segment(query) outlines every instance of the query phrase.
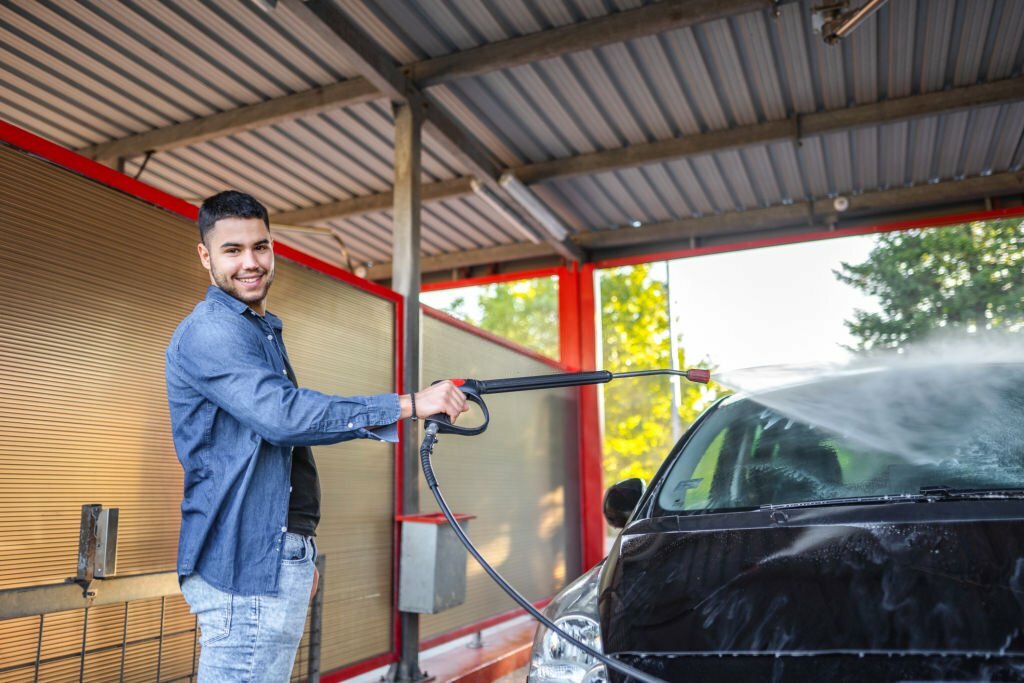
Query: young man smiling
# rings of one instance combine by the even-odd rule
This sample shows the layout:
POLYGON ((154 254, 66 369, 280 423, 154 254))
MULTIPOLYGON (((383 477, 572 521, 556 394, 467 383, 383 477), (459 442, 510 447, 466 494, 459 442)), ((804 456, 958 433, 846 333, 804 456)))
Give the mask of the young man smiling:
POLYGON ((205 199, 199 211, 199 258, 212 279, 205 298, 176 328, 166 351, 166 380, 175 448, 185 473, 177 569, 183 593, 201 628, 200 683, 288 680, 303 629, 308 602, 316 582, 314 537, 320 514, 319 482, 310 446, 360 438, 396 441, 398 419, 444 413, 453 420, 466 410, 465 396, 448 381, 412 395, 334 396, 298 388, 283 342, 281 321, 266 310, 266 299, 275 274, 273 247, 266 208, 250 195, 230 190, 205 199))

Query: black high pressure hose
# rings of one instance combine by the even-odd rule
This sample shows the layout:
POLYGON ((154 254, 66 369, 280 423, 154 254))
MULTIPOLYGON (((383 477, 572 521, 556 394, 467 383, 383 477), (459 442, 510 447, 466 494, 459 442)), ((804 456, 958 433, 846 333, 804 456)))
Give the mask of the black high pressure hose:
POLYGON ((427 422, 424 438, 420 448, 420 459, 425 480, 442 512, 458 538, 483 569, 502 589, 510 597, 540 623, 580 649, 607 666, 644 683, 666 683, 660 679, 613 659, 577 640, 556 625, 538 610, 523 596, 510 586, 507 582, 482 556, 472 543, 456 520, 441 493, 430 462, 439 427, 438 422, 427 422))
POLYGON ((462 427, 451 423, 446 415, 440 414, 427 418, 424 437, 420 449, 421 464, 425 480, 443 514, 461 542, 491 578, 518 604, 543 625, 606 666, 643 683, 665 683, 662 680, 609 657, 574 638, 549 620, 526 599, 507 583, 504 579, 479 553, 456 520, 441 494, 430 460, 438 432, 469 436, 478 435, 487 429, 490 415, 481 395, 487 393, 502 393, 608 383, 611 379, 659 375, 671 375, 683 377, 693 382, 706 383, 710 380, 710 371, 700 368, 687 370, 665 369, 613 373, 603 370, 487 380, 463 379, 452 380, 463 392, 468 400, 479 405, 485 421, 474 427, 462 427))

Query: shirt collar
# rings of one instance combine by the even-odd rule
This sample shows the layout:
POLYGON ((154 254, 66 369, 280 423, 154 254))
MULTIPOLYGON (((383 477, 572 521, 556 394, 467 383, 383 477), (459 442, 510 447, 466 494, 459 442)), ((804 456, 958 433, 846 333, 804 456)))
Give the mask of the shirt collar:
MULTIPOLYGON (((259 317, 248 305, 225 292, 220 288, 212 284, 208 286, 206 300, 219 302, 227 307, 233 312, 239 314, 247 314, 259 317)), ((279 330, 283 329, 283 323, 279 318, 270 312, 266 312, 263 318, 270 324, 272 328, 279 330)))

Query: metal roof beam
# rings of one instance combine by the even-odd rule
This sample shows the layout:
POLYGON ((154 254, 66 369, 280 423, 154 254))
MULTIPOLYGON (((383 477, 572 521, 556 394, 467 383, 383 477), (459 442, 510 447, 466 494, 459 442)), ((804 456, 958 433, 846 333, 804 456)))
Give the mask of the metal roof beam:
MULTIPOLYGON (((989 176, 866 193, 849 197, 849 208, 840 214, 835 211, 831 198, 780 206, 663 222, 636 229, 628 228, 577 233, 572 238, 582 249, 602 255, 613 255, 615 249, 630 251, 631 255, 656 252, 689 240, 756 233, 761 231, 790 228, 796 230, 821 229, 829 226, 850 227, 885 218, 888 214, 924 206, 932 217, 947 215, 941 205, 993 197, 1024 196, 1024 172, 1011 172, 989 176)), ((423 258, 421 266, 424 273, 541 257, 553 254, 548 245, 516 244, 423 258)), ((381 263, 369 269, 367 277, 374 280, 388 279, 391 271, 391 263, 381 263)))
MULTIPOLYGON (((498 177, 502 169, 479 142, 439 108, 430 105, 415 83, 403 73, 400 67, 391 60, 390 56, 341 11, 331 0, 283 0, 284 4, 313 30, 335 47, 370 81, 396 104, 405 104, 417 110, 424 118, 428 131, 467 167, 478 180, 515 202, 515 198, 504 191, 498 183, 498 177)), ((558 237, 541 228, 539 234, 566 258, 572 261, 582 260, 583 254, 569 239, 558 237)), ((567 236, 568 228, 561 232, 567 236)))
MULTIPOLYGON (((468 251, 456 252, 421 258, 421 272, 426 273, 469 267, 477 265, 508 262, 547 256, 557 257, 555 250, 548 244, 518 243, 468 251)), ((392 263, 382 263, 370 267, 366 277, 371 280, 383 280, 391 277, 392 263)))
MULTIPOLYGON (((749 146, 804 138, 828 132, 952 112, 974 107, 995 105, 1024 100, 1024 76, 999 81, 836 110, 809 114, 778 121, 757 124, 582 155, 575 157, 525 165, 510 170, 520 181, 531 183, 609 171, 749 146)), ((390 192, 355 198, 286 213, 283 222, 297 223, 365 212, 386 208, 390 192)), ((424 185, 424 200, 438 200, 470 193, 470 180, 465 178, 424 185)))
POLYGON ((159 152, 278 123, 368 101, 380 97, 379 91, 366 79, 356 78, 230 110, 102 143, 77 149, 78 153, 102 163, 110 163, 120 158, 132 157, 149 152, 159 152))
POLYGON ((999 81, 829 111, 794 116, 784 120, 756 124, 581 155, 574 157, 526 165, 511 171, 524 182, 531 183, 586 174, 592 174, 682 158, 692 155, 711 153, 748 146, 800 139, 829 132, 952 112, 975 107, 1007 103, 1024 100, 1024 76, 999 81))
POLYGON ((745 13, 766 9, 794 1, 748 0, 666 0, 648 6, 607 15, 579 23, 483 45, 479 47, 415 63, 407 67, 412 79, 422 88, 577 52, 596 48, 745 13))
MULTIPOLYGON (((276 213, 272 215, 272 220, 283 223, 292 224, 312 223, 323 220, 370 213, 392 209, 394 201, 393 190, 385 192, 351 198, 321 205, 276 213)), ((450 198, 471 193, 472 178, 461 177, 448 180, 421 185, 421 200, 426 201, 450 198)))
MULTIPOLYGON (((394 99, 401 94, 407 81, 421 88, 641 37, 772 6, 771 0, 668 0, 649 6, 617 13, 554 29, 505 40, 468 50, 399 67, 389 60, 383 61, 366 51, 364 33, 339 47, 364 76, 183 122, 79 149, 79 153, 105 163, 154 151, 162 151, 326 111, 354 105, 384 96, 394 99)), ((347 31, 352 23, 340 13, 331 13, 327 23, 338 27, 348 38, 357 34, 347 31)), ((290 3, 283 6, 301 12, 305 9, 290 3)), ((326 12, 309 7, 319 15, 329 16, 326 12)), ((795 0, 782 0, 779 5, 795 0)))
POLYGON ((779 227, 824 227, 841 224, 845 227, 901 210, 934 206, 972 199, 1024 194, 1024 172, 1009 172, 988 176, 870 192, 846 197, 849 201, 848 209, 840 213, 833 207, 833 200, 827 198, 759 209, 663 222, 638 229, 627 228, 579 233, 574 238, 586 249, 599 249, 659 243, 668 241, 755 232, 779 227))

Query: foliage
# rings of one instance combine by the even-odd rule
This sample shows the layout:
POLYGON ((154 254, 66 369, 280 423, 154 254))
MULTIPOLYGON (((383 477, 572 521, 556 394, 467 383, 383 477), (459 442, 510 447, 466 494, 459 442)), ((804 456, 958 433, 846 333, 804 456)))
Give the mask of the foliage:
MULTIPOLYGON (((650 276, 651 265, 605 270, 600 274, 602 367, 612 372, 653 369, 670 367, 668 293, 666 283, 650 276)), ((670 378, 657 376, 617 381, 604 385, 604 471, 606 485, 634 476, 649 482, 672 446, 671 399, 672 384, 670 378)), ((553 277, 484 286, 480 292, 477 316, 472 314, 465 298, 457 298, 444 308, 446 312, 551 357, 558 356, 558 302, 557 281, 553 277)), ((708 403, 722 393, 719 387, 706 387, 681 380, 680 416, 684 430, 708 403)), ((678 367, 686 368, 685 352, 680 348, 678 367)))
MULTIPOLYGON (((651 277, 649 264, 603 271, 600 276, 601 314, 601 347, 603 351, 603 367, 613 373, 670 367, 668 292, 665 283, 651 277)), ((617 381, 604 385, 604 472, 606 485, 631 477, 640 477, 649 483, 671 447, 673 438, 671 425, 672 391, 671 379, 665 375, 617 381)), ((683 428, 687 427, 720 392, 719 386, 705 387, 680 379, 681 398, 679 408, 683 428)), ((685 351, 679 346, 678 368, 686 368, 685 351)), ((705 361, 697 367, 710 367, 705 361)))
POLYGON ((902 231, 882 235, 864 263, 853 265, 844 262, 834 274, 841 281, 878 298, 881 312, 856 311, 846 325, 856 339, 858 350, 904 349, 908 343, 921 340, 937 330, 961 330, 968 333, 996 329, 1016 331, 1024 324, 1024 223, 1020 219, 987 221, 948 227, 902 231))
POLYGON ((479 310, 477 315, 470 313, 464 296, 455 299, 442 310, 451 315, 552 358, 557 358, 559 354, 557 278, 552 277, 485 285, 481 287, 478 303, 479 310))

